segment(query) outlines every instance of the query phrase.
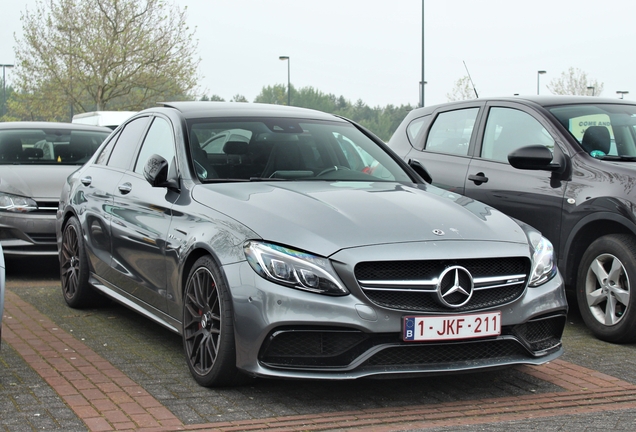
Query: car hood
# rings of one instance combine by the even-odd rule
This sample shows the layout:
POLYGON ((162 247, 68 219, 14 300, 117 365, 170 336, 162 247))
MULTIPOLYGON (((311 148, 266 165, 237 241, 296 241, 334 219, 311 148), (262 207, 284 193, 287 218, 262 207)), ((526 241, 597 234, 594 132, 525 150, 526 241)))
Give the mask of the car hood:
POLYGON ((33 198, 37 201, 58 201, 64 184, 67 177, 80 167, 77 165, 24 165, 0 165, 0 192, 14 194, 33 198))
POLYGON ((476 240, 527 243, 527 236, 516 222, 494 209, 474 200, 430 186, 425 190, 397 183, 325 182, 293 182, 212 184, 196 186, 193 191, 193 198, 200 203, 216 210, 240 222, 266 240, 326 256, 346 248, 391 243, 456 240, 476 240))

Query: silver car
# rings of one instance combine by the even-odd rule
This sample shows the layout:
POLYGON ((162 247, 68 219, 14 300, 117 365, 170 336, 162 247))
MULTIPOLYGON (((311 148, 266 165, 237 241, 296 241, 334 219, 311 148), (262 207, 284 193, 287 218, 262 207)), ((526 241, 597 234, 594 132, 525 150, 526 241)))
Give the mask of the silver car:
POLYGON ((5 281, 5 267, 4 254, 0 245, 0 344, 2 339, 1 337, 2 331, 2 320, 4 308, 5 281))
POLYGON ((556 268, 551 244, 539 232, 481 203, 431 186, 421 179, 427 173, 402 161, 377 138, 350 121, 317 111, 270 105, 206 102, 177 102, 140 112, 119 127, 87 163, 67 179, 56 218, 63 297, 71 307, 94 306, 104 294, 181 335, 188 366, 195 380, 203 386, 232 385, 248 377, 339 379, 465 371, 520 364, 542 364, 562 354, 561 338, 567 310, 562 280, 556 268), (228 130, 242 138, 225 142, 221 151, 207 152, 202 143, 228 130), (358 149, 344 152, 343 140, 358 149))
POLYGON ((16 256, 37 255, 57 255, 55 237, 55 215, 61 190, 66 178, 82 164, 88 160, 111 131, 107 128, 71 124, 38 122, 0 122, 0 242, 6 255, 16 256))

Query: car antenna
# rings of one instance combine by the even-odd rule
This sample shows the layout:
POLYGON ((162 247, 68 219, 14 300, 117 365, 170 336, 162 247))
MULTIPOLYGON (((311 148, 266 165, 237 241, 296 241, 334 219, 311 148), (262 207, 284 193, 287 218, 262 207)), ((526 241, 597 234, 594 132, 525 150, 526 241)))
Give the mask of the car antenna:
POLYGON ((464 60, 463 62, 465 67, 470 81, 473 88, 473 90, 476 96, 476 98, 479 98, 478 94, 473 81, 470 75, 469 71, 465 62, 464 60))

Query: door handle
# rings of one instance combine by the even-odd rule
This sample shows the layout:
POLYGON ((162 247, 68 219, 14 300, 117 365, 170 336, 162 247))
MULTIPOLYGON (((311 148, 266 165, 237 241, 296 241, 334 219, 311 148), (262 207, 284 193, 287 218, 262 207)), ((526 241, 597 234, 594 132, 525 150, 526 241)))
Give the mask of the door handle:
POLYGON ((480 172, 476 174, 472 174, 468 176, 468 180, 472 181, 477 185, 488 182, 488 179, 483 172, 480 172))
POLYGON ((87 176, 80 179, 81 183, 85 186, 89 186, 92 182, 92 178, 91 176, 87 176))
POLYGON ((121 184, 118 187, 119 191, 123 194, 128 194, 132 189, 132 184, 128 182, 121 184))

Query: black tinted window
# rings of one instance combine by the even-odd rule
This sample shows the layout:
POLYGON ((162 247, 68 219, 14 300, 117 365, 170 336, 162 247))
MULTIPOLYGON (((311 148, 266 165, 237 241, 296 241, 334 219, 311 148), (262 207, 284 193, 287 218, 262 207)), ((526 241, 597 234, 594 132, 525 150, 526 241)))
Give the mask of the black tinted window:
POLYGON ((108 166, 117 168, 126 169, 130 168, 135 152, 148 123, 148 117, 140 117, 127 124, 122 130, 109 159, 108 166))
POLYGON ((553 151, 554 147, 554 141, 549 133, 535 118, 524 112, 519 110, 509 108, 497 107, 493 107, 490 111, 484 135, 481 156, 485 158, 508 163, 508 154, 521 147, 531 145, 543 145, 553 151))
POLYGON ((479 108, 470 108, 440 113, 435 120, 429 132, 425 148, 431 151, 462 155, 467 155, 470 140, 479 108))

